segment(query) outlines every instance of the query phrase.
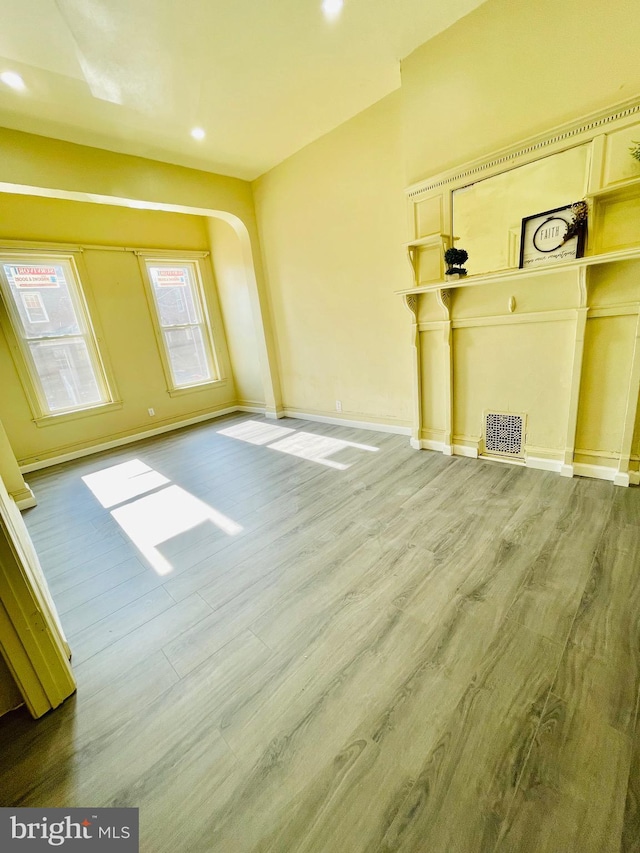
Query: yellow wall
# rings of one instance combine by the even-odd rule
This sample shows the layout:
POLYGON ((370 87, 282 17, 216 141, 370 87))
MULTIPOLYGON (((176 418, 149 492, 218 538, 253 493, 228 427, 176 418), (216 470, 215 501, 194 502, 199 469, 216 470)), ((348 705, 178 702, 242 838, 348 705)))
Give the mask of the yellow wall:
POLYGON ((341 399, 344 418, 406 425, 410 421, 411 405, 408 317, 394 290, 407 285, 409 268, 401 245, 406 239, 399 96, 396 92, 271 170, 255 184, 256 205, 276 334, 284 405, 292 410, 336 416, 335 401, 341 399))
POLYGON ((122 409, 39 427, 35 425, 4 334, 0 338, 0 374, 3 378, 0 413, 14 452, 23 464, 203 414, 234 403, 236 396, 214 289, 210 285, 207 295, 221 370, 227 383, 175 397, 168 395, 138 260, 134 252, 112 251, 113 247, 134 247, 158 249, 208 250, 207 222, 201 217, 152 211, 136 210, 29 196, 0 194, 0 238, 47 242, 98 245, 106 248, 88 248, 83 252, 80 271, 85 273, 83 283, 90 297, 90 308, 102 334, 101 350, 111 366, 122 409), (155 417, 149 417, 147 409, 155 409, 155 417))
POLYGON ((18 185, 87 194, 87 200, 91 200, 91 195, 100 194, 113 197, 218 210, 239 217, 251 233, 255 226, 251 185, 245 181, 188 168, 20 132, 0 127, 0 181, 18 185))
POLYGON ((225 322, 226 335, 235 381, 238 403, 247 406, 260 407, 265 406, 255 325, 260 323, 259 309, 252 299, 239 242, 230 225, 222 220, 211 218, 207 220, 211 251, 211 256, 218 293, 225 322))
POLYGON ((618 0, 614 4, 597 0, 537 0, 528 3, 511 0, 490 0, 418 49, 402 62, 402 89, 405 123, 407 183, 411 183, 572 119, 640 93, 640 63, 637 58, 640 41, 640 19, 636 0, 618 0))

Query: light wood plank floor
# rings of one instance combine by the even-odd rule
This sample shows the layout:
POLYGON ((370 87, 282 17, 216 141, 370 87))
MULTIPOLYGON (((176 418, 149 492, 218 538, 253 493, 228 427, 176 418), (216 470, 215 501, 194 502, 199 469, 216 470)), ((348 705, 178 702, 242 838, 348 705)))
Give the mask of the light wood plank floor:
POLYGON ((403 437, 295 421, 235 416, 28 476, 41 503, 25 515, 72 646, 79 691, 64 706, 36 723, 19 711, 0 720, 0 805, 139 806, 144 853, 374 853, 378 851, 588 853, 640 851, 640 739, 637 722, 640 681, 640 490, 500 464, 412 451, 403 437))

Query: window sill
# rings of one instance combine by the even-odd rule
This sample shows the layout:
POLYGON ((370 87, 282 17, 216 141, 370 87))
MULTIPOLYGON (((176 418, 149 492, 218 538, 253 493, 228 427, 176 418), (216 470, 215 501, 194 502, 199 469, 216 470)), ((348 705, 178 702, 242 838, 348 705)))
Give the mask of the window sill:
POLYGON ((167 393, 171 397, 177 397, 196 392, 205 390, 209 390, 226 385, 228 381, 225 379, 219 379, 208 382, 179 388, 168 389, 167 393))
POLYGON ((123 403, 120 401, 116 401, 71 411, 63 412, 59 414, 51 414, 40 417, 34 418, 33 421, 37 427, 51 426, 57 424, 69 422, 77 419, 106 413, 122 409, 123 403))

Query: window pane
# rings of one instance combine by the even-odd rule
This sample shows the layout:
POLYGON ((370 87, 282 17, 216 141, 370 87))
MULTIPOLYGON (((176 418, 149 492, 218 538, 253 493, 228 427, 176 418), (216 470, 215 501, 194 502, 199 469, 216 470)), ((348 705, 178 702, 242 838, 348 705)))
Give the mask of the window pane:
POLYGON ((199 327, 186 328, 174 329, 164 331, 165 340, 173 377, 176 386, 197 384, 211 379, 211 373, 208 362, 202 332, 199 327))
POLYGON ((0 287, 29 372, 35 398, 38 403, 36 414, 47 414, 84 408, 110 401, 109 393, 97 354, 90 322, 88 317, 73 260, 70 256, 26 255, 19 257, 0 257, 0 287))
POLYGON ((38 323, 45 323, 49 322, 49 317, 40 293, 36 291, 32 293, 22 293, 21 298, 28 317, 29 322, 33 324, 38 323))
POLYGON ((191 269, 187 266, 148 266, 161 326, 187 325, 202 322, 198 301, 194 294, 194 284, 191 273, 191 269))
POLYGON ((23 327, 22 334, 25 338, 83 334, 63 265, 40 263, 35 264, 5 263, 3 267, 23 327), (35 305, 41 306, 34 312, 35 305))
POLYGON ((29 345, 49 408, 52 411, 101 403, 102 397, 96 381, 93 368, 85 342, 80 338, 52 341, 30 342, 29 345))

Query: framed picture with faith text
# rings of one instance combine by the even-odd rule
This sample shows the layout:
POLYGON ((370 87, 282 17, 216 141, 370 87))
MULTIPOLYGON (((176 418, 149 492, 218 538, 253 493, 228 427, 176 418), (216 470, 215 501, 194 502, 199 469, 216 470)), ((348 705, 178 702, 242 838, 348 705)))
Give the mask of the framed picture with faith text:
POLYGON ((586 220, 576 218, 576 209, 584 202, 579 202, 550 210, 527 217, 522 219, 519 268, 527 269, 583 257, 586 228, 586 220))

